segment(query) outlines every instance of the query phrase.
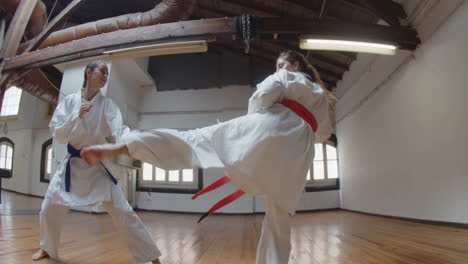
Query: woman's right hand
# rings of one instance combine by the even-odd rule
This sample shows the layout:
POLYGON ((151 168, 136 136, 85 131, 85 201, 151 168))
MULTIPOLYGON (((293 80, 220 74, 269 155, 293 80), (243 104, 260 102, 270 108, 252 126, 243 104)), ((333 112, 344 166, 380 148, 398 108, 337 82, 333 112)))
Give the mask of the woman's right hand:
POLYGON ((83 118, 84 115, 89 112, 92 107, 93 106, 91 102, 87 101, 83 101, 80 108, 79 117, 82 118, 83 118))

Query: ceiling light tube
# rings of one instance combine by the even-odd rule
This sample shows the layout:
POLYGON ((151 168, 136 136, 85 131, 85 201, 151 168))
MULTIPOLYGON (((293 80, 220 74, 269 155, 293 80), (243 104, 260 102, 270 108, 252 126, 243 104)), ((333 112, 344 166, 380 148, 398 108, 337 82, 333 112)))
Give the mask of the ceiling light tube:
POLYGON ((388 55, 395 55, 397 47, 393 45, 375 43, 365 42, 352 41, 340 40, 316 39, 312 39, 300 39, 300 49, 319 50, 330 50, 341 51, 360 52, 381 54, 388 55))

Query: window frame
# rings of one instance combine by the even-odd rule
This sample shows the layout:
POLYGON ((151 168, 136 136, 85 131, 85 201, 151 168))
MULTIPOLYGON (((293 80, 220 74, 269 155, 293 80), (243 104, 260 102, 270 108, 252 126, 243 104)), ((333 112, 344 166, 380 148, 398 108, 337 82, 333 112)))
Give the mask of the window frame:
POLYGON ((50 146, 52 149, 52 145, 53 141, 52 138, 50 138, 42 144, 41 152, 41 156, 40 175, 40 182, 49 183, 52 176, 53 175, 50 175, 48 180, 46 177, 46 165, 47 159, 46 161, 47 155, 47 150, 50 146))
POLYGON ((311 179, 307 180, 305 190, 307 192, 329 191, 332 190, 340 190, 340 178, 339 167, 338 150, 337 146, 336 141, 330 140, 321 144, 322 146, 323 159, 324 173, 324 179, 314 180, 313 174, 314 172, 314 162, 312 161, 310 169, 311 179), (338 174, 338 178, 334 179, 328 179, 328 163, 327 165, 328 160, 326 148, 327 144, 328 145, 335 148, 337 157, 336 156, 338 174))
POLYGON ((0 145, 2 145, 4 144, 10 146, 12 149, 12 155, 11 170, 5 169, 0 168, 0 178, 11 178, 13 174, 14 164, 14 154, 15 150, 14 143, 13 141, 6 137, 1 137, 0 140, 0 145), (6 144, 5 143, 6 141, 6 144))
MULTIPOLYGON (((162 183, 158 183, 153 179, 150 184, 141 185, 142 178, 143 162, 142 165, 141 167, 137 169, 136 178, 136 191, 139 192, 169 193, 177 193, 194 194, 198 192, 203 189, 203 169, 197 168, 192 169, 194 173, 194 181, 196 178, 197 182, 195 183, 196 187, 195 189, 193 184, 184 184, 180 182, 174 183, 170 183, 166 182, 162 183)), ((153 174, 154 176, 156 166, 150 164, 153 168, 153 174)), ((166 170, 166 176, 169 170, 166 170)))

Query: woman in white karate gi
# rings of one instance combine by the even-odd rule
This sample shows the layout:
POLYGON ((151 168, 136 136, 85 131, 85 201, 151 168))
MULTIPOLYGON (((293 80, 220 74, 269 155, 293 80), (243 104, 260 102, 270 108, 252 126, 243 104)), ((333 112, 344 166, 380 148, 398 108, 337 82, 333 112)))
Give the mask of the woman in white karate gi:
POLYGON ((277 60, 276 72, 257 85, 257 91, 250 97, 247 115, 208 127, 183 132, 159 129, 142 132, 133 132, 124 137, 121 144, 111 144, 88 147, 82 153, 82 157, 91 164, 117 154, 126 154, 165 169, 175 169, 199 167, 204 168, 223 168, 232 181, 247 193, 264 197, 268 202, 257 253, 257 264, 284 264, 288 262, 291 249, 290 235, 291 225, 291 217, 295 212, 297 205, 306 183, 306 175, 314 157, 314 144, 328 139, 332 130, 329 115, 329 98, 316 71, 300 53, 288 51, 280 54, 277 60), (287 99, 295 101, 304 107, 314 116, 318 130, 314 131, 311 124, 287 107, 280 103, 287 99))
POLYGON ((57 258, 60 236, 64 218, 70 207, 101 204, 111 216, 115 225, 137 262, 148 262, 159 263, 160 252, 149 234, 136 214, 128 203, 116 182, 110 163, 106 162, 89 165, 79 157, 78 150, 90 145, 106 143, 106 137, 113 137, 119 140, 123 134, 129 131, 128 127, 124 126, 119 109, 112 101, 101 94, 100 89, 107 83, 108 75, 108 67, 104 62, 97 61, 89 63, 85 69, 83 89, 64 98, 56 109, 49 125, 55 142, 66 144, 69 152, 52 178, 45 197, 40 214, 40 249, 32 256, 33 260, 38 260, 46 257, 57 258), (67 177, 67 166, 69 162, 69 172, 67 177))

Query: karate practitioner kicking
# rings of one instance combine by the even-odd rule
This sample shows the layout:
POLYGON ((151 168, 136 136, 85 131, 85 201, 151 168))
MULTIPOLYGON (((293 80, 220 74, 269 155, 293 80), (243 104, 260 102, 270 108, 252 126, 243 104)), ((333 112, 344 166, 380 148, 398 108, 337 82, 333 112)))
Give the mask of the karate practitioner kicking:
POLYGON ((223 168, 232 182, 249 194, 263 196, 268 202, 257 252, 256 264, 283 264, 288 263, 291 247, 290 237, 291 231, 291 217, 295 212, 297 205, 306 183, 306 175, 314 157, 314 144, 328 139, 332 130, 329 115, 329 99, 317 72, 307 61, 303 55, 293 51, 288 51, 280 54, 277 60, 276 72, 257 85, 257 91, 249 98, 248 114, 216 125, 187 131, 182 131, 160 129, 129 133, 120 144, 106 144, 85 148, 81 154, 83 159, 91 164, 118 154, 126 154, 167 170, 198 167, 205 168, 223 168))
POLYGON ((119 109, 112 101, 101 94, 100 89, 107 83, 108 75, 108 67, 104 62, 96 61, 87 65, 84 74, 84 84, 81 90, 66 97, 57 107, 49 124, 54 140, 62 144, 67 144, 68 154, 62 162, 52 178, 45 197, 40 214, 40 248, 32 257, 33 261, 48 257, 55 259, 58 257, 59 240, 64 218, 70 207, 101 204, 106 211, 111 215, 115 226, 126 243, 135 259, 139 262, 146 262, 159 263, 160 252, 151 237, 117 185, 117 176, 112 172, 110 163, 105 162, 89 165, 80 158, 79 150, 87 146, 106 143, 106 137, 112 136, 119 140, 123 134, 129 131, 128 127, 124 126, 119 109))

